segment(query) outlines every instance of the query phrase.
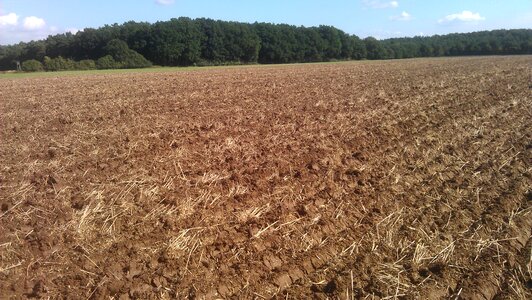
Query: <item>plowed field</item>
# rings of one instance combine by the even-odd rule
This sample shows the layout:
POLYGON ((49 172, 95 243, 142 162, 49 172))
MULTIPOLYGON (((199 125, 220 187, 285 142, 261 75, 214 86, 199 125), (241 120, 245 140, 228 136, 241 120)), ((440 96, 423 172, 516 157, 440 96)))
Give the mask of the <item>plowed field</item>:
POLYGON ((400 298, 531 299, 532 157, 532 89, 531 56, 439 59, 203 69, 190 71, 11 79, 0 79, 0 297, 96 299, 217 298, 310 298, 373 299, 400 298))

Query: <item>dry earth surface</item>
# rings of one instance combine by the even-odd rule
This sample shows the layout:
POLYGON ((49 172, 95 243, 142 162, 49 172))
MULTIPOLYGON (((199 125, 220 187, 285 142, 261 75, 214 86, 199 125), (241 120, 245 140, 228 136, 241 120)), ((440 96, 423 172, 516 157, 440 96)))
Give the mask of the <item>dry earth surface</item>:
POLYGON ((230 298, 451 299, 531 299, 532 109, 531 56, 519 56, 247 67, 171 72, 12 79, 0 80, 0 298, 150 299, 191 298, 230 298))

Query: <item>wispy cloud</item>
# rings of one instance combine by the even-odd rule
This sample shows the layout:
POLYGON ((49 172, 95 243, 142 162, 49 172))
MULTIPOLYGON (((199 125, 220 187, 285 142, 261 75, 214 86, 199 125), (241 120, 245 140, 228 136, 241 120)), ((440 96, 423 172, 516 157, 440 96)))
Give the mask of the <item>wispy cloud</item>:
POLYGON ((394 8, 400 7, 399 6, 399 2, 397 1, 390 1, 372 0, 362 0, 362 3, 367 7, 375 9, 394 8))
POLYGON ((438 21, 438 23, 442 24, 456 22, 476 22, 485 20, 484 16, 483 18, 479 13, 474 13, 470 11, 465 10, 460 13, 451 14, 446 16, 438 21))
POLYGON ((155 0, 156 3, 160 5, 171 5, 175 3, 175 0, 155 0))
POLYGON ((29 16, 29 17, 24 18, 23 24, 23 28, 27 30, 36 30, 44 28, 46 25, 46 23, 44 19, 37 17, 33 16, 29 16))
POLYGON ((409 21, 412 19, 412 15, 405 11, 404 11, 399 15, 395 16, 391 16, 390 18, 391 20, 400 21, 409 21))
POLYGON ((19 17, 17 14, 13 13, 11 13, 4 15, 0 15, 0 27, 10 26, 14 26, 18 25, 18 21, 19 17))

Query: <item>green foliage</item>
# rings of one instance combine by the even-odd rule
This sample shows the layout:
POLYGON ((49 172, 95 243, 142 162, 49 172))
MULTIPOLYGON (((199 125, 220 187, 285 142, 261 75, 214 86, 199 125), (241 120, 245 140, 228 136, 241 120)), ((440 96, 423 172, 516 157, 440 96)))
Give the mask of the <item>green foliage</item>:
POLYGON ((63 57, 78 61, 89 59, 95 60, 110 55, 113 60, 107 58, 96 64, 98 68, 130 68, 147 67, 151 65, 150 61, 158 65, 171 66, 207 65, 262 63, 288 63, 356 59, 380 59, 449 56, 478 55, 532 54, 532 29, 500 30, 426 37, 400 38, 380 40, 370 37, 363 40, 331 26, 307 27, 300 27, 283 24, 229 22, 206 19, 175 18, 168 21, 151 24, 144 22, 128 22, 121 25, 117 24, 107 25, 97 29, 88 28, 75 34, 67 33, 50 36, 44 40, 7 46, 0 46, 0 70, 15 69, 17 61, 34 59, 45 62, 46 70, 61 70, 80 67, 77 63, 72 67, 72 61, 47 62, 45 56, 58 58, 63 57))
POLYGON ((115 60, 119 61, 123 61, 127 59, 129 54, 130 49, 129 48, 126 42, 123 41, 118 39, 117 39, 110 40, 104 48, 104 49, 107 54, 112 56, 115 60))
MULTIPOLYGON (((124 41, 116 39, 113 39, 106 45, 104 49, 108 55, 110 55, 114 60, 116 64, 117 68, 141 68, 148 67, 152 66, 151 62, 144 58, 142 55, 135 51, 130 49, 124 41)), ((107 58, 103 63, 111 63, 107 65, 112 65, 111 61, 106 62, 107 58)))
POLYGON ((23 62, 21 66, 23 71, 28 72, 36 72, 45 70, 43 68, 43 67, 42 63, 37 60, 33 59, 29 60, 27 60, 23 62))
POLYGON ((156 22, 153 26, 149 40, 153 46, 148 51, 147 57, 157 64, 171 66, 184 65, 192 65, 200 61, 201 57, 201 46, 205 37, 201 31, 200 22, 191 20, 192 19, 183 17, 176 19, 174 18, 166 22, 156 22))
POLYGON ((96 69, 96 63, 92 60, 82 60, 78 62, 71 59, 66 59, 60 56, 55 58, 51 58, 45 55, 43 64, 44 66, 44 70, 49 71, 56 71, 79 70, 92 70, 96 69))
POLYGON ((44 57, 46 54, 46 43, 43 41, 32 41, 28 43, 27 43, 24 48, 22 53, 21 54, 20 59, 21 61, 33 59, 40 61, 42 61, 44 57))
POLYGON ((351 40, 353 44, 353 50, 351 56, 352 59, 359 60, 366 59, 367 57, 367 51, 365 43, 362 40, 355 36, 354 35, 351 39, 351 40))
POLYGON ((367 58, 370 59, 383 59, 388 57, 388 53, 387 53, 386 49, 381 42, 372 37, 369 37, 363 40, 366 48, 367 54, 367 58))
POLYGON ((113 58, 114 57, 110 55, 106 55, 98 59, 96 62, 97 69, 117 69, 122 68, 122 65, 113 58))
POLYGON ((82 60, 76 63, 76 69, 79 70, 94 70, 97 68, 94 60, 85 59, 87 60, 82 60))
POLYGON ((77 69, 77 67, 76 62, 75 62, 71 59, 66 59, 60 56, 56 58, 51 58, 45 55, 44 60, 44 69, 47 71, 58 71, 73 70, 77 69))
POLYGON ((152 63, 145 58, 145 57, 138 53, 132 50, 129 51, 131 51, 126 60, 125 60, 121 62, 124 69, 125 68, 142 68, 151 67, 152 63))
POLYGON ((349 44, 347 39, 343 39, 346 44, 344 46, 342 43, 342 39, 345 33, 331 26, 320 26, 318 29, 323 40, 325 42, 324 55, 328 60, 332 59, 349 58, 350 54, 349 48, 349 44), (341 55, 344 49, 344 56, 341 55))

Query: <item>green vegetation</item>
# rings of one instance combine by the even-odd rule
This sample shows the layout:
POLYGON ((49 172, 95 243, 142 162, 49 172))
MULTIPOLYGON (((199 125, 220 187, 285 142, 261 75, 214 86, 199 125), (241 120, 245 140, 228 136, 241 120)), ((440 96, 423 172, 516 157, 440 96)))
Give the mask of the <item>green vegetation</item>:
POLYGON ((93 60, 85 59, 87 60, 82 60, 78 62, 77 61, 77 65, 76 69, 79 70, 92 70, 96 69, 96 64, 94 60, 93 60))
POLYGON ((45 55, 44 60, 44 69, 47 71, 58 71, 73 70, 77 69, 76 62, 71 59, 64 59, 64 58, 60 56, 56 58, 51 58, 45 55))
POLYGON ((120 64, 110 55, 106 55, 106 56, 99 58, 96 62, 97 69, 120 69, 120 64))
POLYGON ((43 68, 43 67, 42 63, 36 60, 32 59, 33 60, 28 60, 23 62, 21 68, 22 66, 22 70, 26 72, 37 72, 45 70, 43 68))
POLYGON ((47 71, 91 68, 96 67, 101 69, 149 67, 152 63, 163 66, 202 66, 263 63, 261 64, 282 63, 313 62, 344 60, 379 59, 476 55, 532 54, 532 30, 528 29, 488 31, 427 37, 400 38, 380 40, 370 37, 363 40, 330 26, 308 27, 300 27, 284 24, 227 22, 208 19, 192 19, 183 17, 153 24, 142 22, 128 22, 121 25, 116 24, 95 29, 89 28, 75 34, 67 33, 50 36, 44 40, 0 47, 0 70, 15 70, 16 61, 37 60, 43 62, 47 71))
POLYGON ((118 39, 114 39, 109 41, 104 49, 108 55, 99 59, 97 64, 100 69, 127 68, 143 68, 152 66, 151 62, 146 59, 140 54, 135 51, 130 49, 127 44, 123 41, 118 39))
POLYGON ((46 71, 60 71, 83 70, 92 70, 96 69, 96 65, 94 61, 88 59, 77 62, 71 59, 66 59, 60 56, 56 58, 51 58, 45 55, 43 62, 45 72, 46 71))
POLYGON ((456 56, 485 55, 532 54, 532 29, 519 29, 517 30, 500 30, 476 32, 463 34, 459 34, 437 35, 429 37, 400 38, 390 39, 382 41, 383 46, 387 49, 387 54, 381 58, 398 59, 402 58, 425 57, 456 56))
POLYGON ((34 59, 23 62, 23 67, 26 63, 28 70, 35 71, 45 70, 46 71, 62 71, 83 70, 106 69, 119 69, 142 68, 150 67, 152 66, 151 62, 135 51, 130 49, 125 42, 117 39, 109 41, 104 49, 107 54, 96 61, 89 59, 84 59, 78 62, 68 58, 66 59, 61 56, 53 58, 44 55, 43 64, 39 66, 40 62, 34 59))
MULTIPOLYGON (((44 71, 36 72, 18 72, 12 71, 4 72, 0 72, 0 80, 5 79, 30 78, 39 77, 49 77, 76 76, 97 75, 121 74, 148 73, 180 72, 197 71, 206 71, 215 69, 238 68, 265 68, 273 66, 280 67, 289 67, 293 65, 291 64, 229 64, 224 65, 192 66, 183 67, 179 66, 170 67, 166 66, 153 66, 149 68, 127 69, 104 69, 82 70, 75 70, 56 72, 48 72, 44 71)), ((353 63, 372 63, 372 61, 365 60, 367 61, 346 61, 324 62, 317 62, 312 64, 330 64, 353 63)))

